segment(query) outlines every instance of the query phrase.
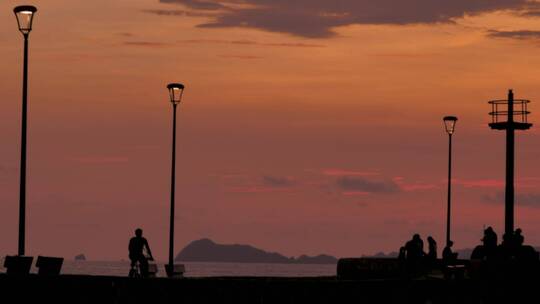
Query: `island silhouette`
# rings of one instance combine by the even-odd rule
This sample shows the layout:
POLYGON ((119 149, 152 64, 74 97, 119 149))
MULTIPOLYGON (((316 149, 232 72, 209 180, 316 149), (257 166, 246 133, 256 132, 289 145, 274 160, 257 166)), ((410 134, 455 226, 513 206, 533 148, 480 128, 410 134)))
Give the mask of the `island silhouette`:
POLYGON ((332 256, 323 254, 315 256, 302 255, 298 257, 287 257, 279 253, 273 252, 268 252, 264 250, 256 248, 250 245, 236 244, 219 244, 207 238, 193 241, 180 251, 175 258, 175 261, 190 262, 219 262, 242 263, 280 263, 287 264, 291 263, 298 264, 336 264, 338 259, 332 256))

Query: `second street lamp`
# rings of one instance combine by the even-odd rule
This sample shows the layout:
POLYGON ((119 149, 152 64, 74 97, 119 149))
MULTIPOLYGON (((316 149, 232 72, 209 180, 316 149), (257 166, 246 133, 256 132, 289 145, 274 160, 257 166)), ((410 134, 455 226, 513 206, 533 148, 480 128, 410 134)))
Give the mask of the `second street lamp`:
POLYGON ((20 175, 20 191, 19 214, 19 228, 18 251, 18 256, 23 256, 25 253, 25 224, 26 202, 26 153, 27 149, 26 145, 27 139, 27 97, 28 51, 28 40, 29 34, 32 29, 33 18, 35 13, 37 12, 37 8, 33 6, 18 6, 13 9, 17 20, 19 30, 23 34, 24 40, 23 78, 22 93, 22 108, 21 131, 21 152, 20 175))
POLYGON ((449 246, 450 240, 451 242, 450 235, 451 211, 451 177, 452 155, 452 136, 455 130, 455 125, 457 121, 457 117, 453 116, 446 116, 443 120, 445 124, 445 128, 446 132, 449 136, 448 172, 448 182, 447 205, 447 216, 446 239, 446 246, 449 246))
POLYGON ((184 89, 184 85, 179 83, 171 83, 166 86, 169 92, 170 100, 173 106, 173 121, 172 144, 172 155, 171 178, 171 191, 170 214, 170 227, 169 250, 169 254, 168 265, 166 265, 166 272, 169 277, 175 276, 174 257, 174 229, 175 207, 175 169, 176 147, 176 117, 177 107, 181 102, 183 94, 184 89))

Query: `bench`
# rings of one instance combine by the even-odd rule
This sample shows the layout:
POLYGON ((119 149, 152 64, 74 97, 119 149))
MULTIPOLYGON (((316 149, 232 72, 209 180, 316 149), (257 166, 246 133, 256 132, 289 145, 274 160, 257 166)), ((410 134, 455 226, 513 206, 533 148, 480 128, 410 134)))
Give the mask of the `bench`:
POLYGON ((402 262, 400 260, 393 258, 343 258, 338 261, 337 268, 337 279, 346 280, 372 279, 395 278, 402 276, 403 270, 402 262))
POLYGON ((467 266, 462 264, 458 264, 454 265, 446 265, 444 268, 444 277, 447 279, 453 279, 451 278, 458 279, 463 279, 467 268, 467 266))
POLYGON ((6 256, 4 262, 4 266, 8 275, 28 275, 33 261, 33 257, 29 256, 6 256))
POLYGON ((55 275, 59 275, 61 270, 64 259, 65 258, 57 257, 52 257, 38 256, 36 263, 36 267, 38 268, 38 275, 44 275, 48 276, 55 275))
POLYGON ((158 268, 157 264, 153 263, 149 263, 148 266, 148 277, 153 278, 155 278, 156 277, 158 272, 158 268))
POLYGON ((171 270, 170 265, 166 264, 165 267, 166 272, 168 277, 173 278, 182 278, 185 271, 185 266, 182 264, 174 264, 171 270))

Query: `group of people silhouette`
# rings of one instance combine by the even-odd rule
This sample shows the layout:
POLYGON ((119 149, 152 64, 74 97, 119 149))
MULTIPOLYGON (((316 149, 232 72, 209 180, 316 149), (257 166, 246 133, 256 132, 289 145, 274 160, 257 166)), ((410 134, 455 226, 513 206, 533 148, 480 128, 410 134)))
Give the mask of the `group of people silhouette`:
POLYGON ((533 247, 524 245, 524 237, 520 228, 516 229, 513 233, 504 233, 502 242, 498 245, 498 237, 492 227, 487 227, 484 231, 484 235, 482 239, 482 245, 476 247, 472 253, 471 258, 476 260, 495 261, 515 260, 516 261, 531 261, 534 259, 538 260, 538 254, 533 247))
MULTIPOLYGON (((492 271, 497 271, 513 265, 524 266, 519 269, 526 269, 538 266, 539 257, 539 253, 531 246, 524 245, 524 237, 521 229, 519 228, 512 232, 504 234, 502 242, 499 244, 497 234, 492 227, 487 227, 483 232, 483 236, 481 240, 482 244, 475 247, 470 257, 471 261, 476 261, 485 265, 492 271)), ((460 267, 466 267, 463 265, 469 265, 469 261, 458 261, 458 253, 452 252, 453 242, 448 240, 442 254, 442 258, 438 260, 437 245, 435 239, 431 236, 427 236, 428 252, 424 252, 424 242, 419 234, 414 234, 406 244, 400 248, 398 259, 402 261, 409 271, 415 272, 442 267, 445 269, 460 267)))
MULTIPOLYGON (((424 250, 424 242, 419 234, 414 234, 411 240, 407 241, 405 245, 400 248, 399 255, 398 259, 412 263, 421 263, 426 262, 428 263, 436 261, 438 257, 437 247, 437 243, 432 236, 427 236, 428 248, 427 254, 424 250)), ((450 264, 456 260, 458 254, 452 251, 453 242, 449 241, 443 250, 442 257, 443 262, 450 264)))

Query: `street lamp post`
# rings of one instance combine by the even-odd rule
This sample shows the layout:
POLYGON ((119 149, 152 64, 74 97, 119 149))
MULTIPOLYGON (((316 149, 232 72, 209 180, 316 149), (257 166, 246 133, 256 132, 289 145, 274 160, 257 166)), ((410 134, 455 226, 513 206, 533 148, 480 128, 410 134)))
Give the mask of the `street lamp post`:
POLYGON ((27 85, 28 63, 28 40, 29 34, 32 29, 32 24, 34 15, 37 11, 37 8, 33 6, 23 6, 18 6, 13 9, 16 17, 19 29, 23 35, 24 39, 24 50, 23 73, 22 100, 21 152, 20 175, 20 182, 19 227, 18 255, 22 257, 25 253, 25 223, 26 201, 26 153, 27 149, 26 145, 27 137, 27 85))
POLYGON ((452 136, 455 130, 455 125, 457 121, 457 117, 453 116, 446 116, 443 120, 445 124, 445 129, 449 137, 449 141, 448 174, 447 211, 446 239, 446 246, 448 246, 451 240, 450 235, 451 211, 451 178, 452 156, 452 136))
POLYGON ((172 277, 175 275, 174 262, 174 229, 175 207, 175 169, 176 147, 176 117, 177 107, 181 102, 184 89, 184 85, 179 83, 171 83, 167 85, 168 91, 169 89, 170 100, 173 105, 173 121, 172 144, 172 155, 171 178, 171 191, 170 214, 170 227, 169 250, 169 255, 168 264, 166 267, 167 276, 172 277))

